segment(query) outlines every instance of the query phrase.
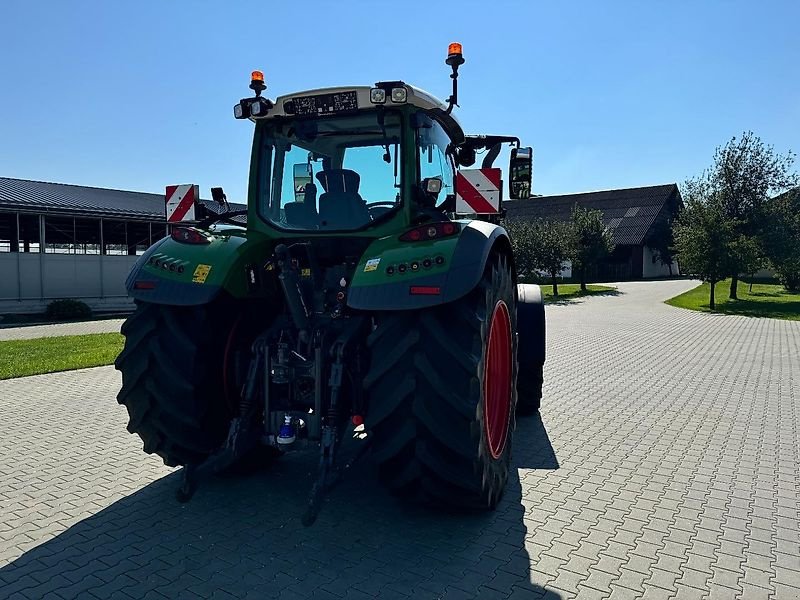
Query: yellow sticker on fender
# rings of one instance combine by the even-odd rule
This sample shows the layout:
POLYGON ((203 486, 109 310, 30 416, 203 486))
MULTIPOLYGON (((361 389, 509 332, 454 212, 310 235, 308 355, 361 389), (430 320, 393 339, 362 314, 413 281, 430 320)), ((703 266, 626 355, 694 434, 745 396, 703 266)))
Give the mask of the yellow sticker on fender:
POLYGON ((364 272, 369 272, 376 271, 381 260, 381 258, 373 258, 366 261, 364 269, 364 272))
POLYGON ((211 270, 211 265, 202 264, 198 264, 193 274, 192 281, 196 283, 205 283, 206 280, 211 270))

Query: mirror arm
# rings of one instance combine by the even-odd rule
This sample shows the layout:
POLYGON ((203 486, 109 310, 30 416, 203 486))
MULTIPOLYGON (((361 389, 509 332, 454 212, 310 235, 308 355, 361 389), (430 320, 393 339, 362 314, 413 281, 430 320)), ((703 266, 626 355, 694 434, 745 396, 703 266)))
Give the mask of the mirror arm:
POLYGON ((502 144, 499 142, 490 147, 482 162, 482 168, 491 168, 494 161, 500 153, 502 144))

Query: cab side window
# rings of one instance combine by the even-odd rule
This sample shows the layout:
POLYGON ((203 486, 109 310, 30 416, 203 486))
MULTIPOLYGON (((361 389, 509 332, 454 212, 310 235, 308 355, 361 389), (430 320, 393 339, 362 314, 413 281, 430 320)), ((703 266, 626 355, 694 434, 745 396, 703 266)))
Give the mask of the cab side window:
POLYGON ((434 121, 431 127, 422 128, 418 129, 418 154, 420 173, 420 181, 427 178, 440 177, 443 183, 442 189, 438 197, 438 203, 442 203, 449 194, 454 194, 454 166, 451 159, 447 154, 447 150, 450 140, 441 126, 434 121))

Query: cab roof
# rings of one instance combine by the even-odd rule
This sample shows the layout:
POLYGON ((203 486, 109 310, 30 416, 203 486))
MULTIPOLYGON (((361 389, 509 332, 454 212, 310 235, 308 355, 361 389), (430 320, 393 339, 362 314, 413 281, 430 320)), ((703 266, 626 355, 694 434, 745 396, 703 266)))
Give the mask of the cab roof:
MULTIPOLYGON (((461 125, 452 113, 447 113, 448 105, 426 91, 404 82, 396 82, 397 86, 404 86, 407 90, 407 102, 400 104, 393 104, 389 98, 383 106, 389 107, 409 104, 431 112, 451 132, 451 136, 455 139, 463 139, 464 134, 461 125)), ((340 93, 350 91, 356 91, 358 108, 367 109, 377 107, 370 101, 370 91, 374 86, 365 86, 344 86, 321 88, 295 92, 277 97, 275 105, 263 119, 268 119, 278 117, 293 117, 294 115, 286 112, 283 106, 286 102, 296 98, 340 93)), ((383 81, 377 85, 384 85, 383 81)))

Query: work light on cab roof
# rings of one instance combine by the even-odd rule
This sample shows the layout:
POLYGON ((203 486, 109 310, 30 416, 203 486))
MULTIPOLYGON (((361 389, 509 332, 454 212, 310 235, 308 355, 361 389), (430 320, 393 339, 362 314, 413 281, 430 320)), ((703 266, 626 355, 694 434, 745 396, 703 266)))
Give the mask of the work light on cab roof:
POLYGON ((261 117, 266 116, 269 111, 274 105, 270 100, 261 96, 266 89, 263 72, 255 69, 251 74, 251 82, 249 86, 255 93, 255 97, 242 99, 239 103, 234 106, 234 117, 237 119, 246 119, 252 117, 261 117))

